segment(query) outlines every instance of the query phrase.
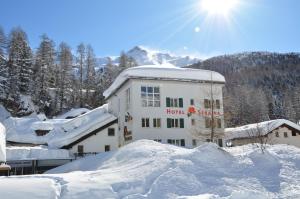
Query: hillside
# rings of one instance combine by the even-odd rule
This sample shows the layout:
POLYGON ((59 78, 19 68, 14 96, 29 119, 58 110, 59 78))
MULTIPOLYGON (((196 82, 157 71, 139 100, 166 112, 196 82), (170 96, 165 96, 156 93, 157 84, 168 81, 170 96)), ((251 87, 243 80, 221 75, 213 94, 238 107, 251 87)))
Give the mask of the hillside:
POLYGON ((165 144, 157 143, 153 141, 141 140, 125 146, 114 152, 104 153, 78 160, 52 170, 48 174, 25 176, 1 177, 0 191, 3 199, 26 198, 59 198, 66 199, 71 198, 75 199, 94 198, 124 198, 133 199, 152 198, 173 199, 206 198, 214 199, 223 198, 239 199, 244 198, 300 198, 300 192, 300 149, 291 146, 281 145, 269 146, 263 155, 258 148, 254 148, 250 145, 225 149, 219 148, 215 144, 208 143, 194 149, 187 149, 165 144))
POLYGON ((249 52, 230 55, 219 56, 211 58, 190 66, 189 67, 213 70, 219 72, 225 76, 227 82, 224 95, 225 103, 226 120, 228 126, 240 125, 257 122, 264 120, 280 118, 286 118, 295 122, 300 120, 300 54, 296 53, 288 53, 284 54, 264 52, 249 52))

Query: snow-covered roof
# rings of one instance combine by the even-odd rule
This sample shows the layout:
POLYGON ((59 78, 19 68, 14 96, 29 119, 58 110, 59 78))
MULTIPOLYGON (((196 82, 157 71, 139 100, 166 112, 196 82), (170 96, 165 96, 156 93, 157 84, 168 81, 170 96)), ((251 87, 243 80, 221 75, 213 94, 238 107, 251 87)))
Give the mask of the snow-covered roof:
POLYGON ((27 147, 11 146, 6 148, 7 157, 7 161, 22 160, 33 160, 52 159, 71 159, 70 154, 68 150, 62 149, 48 149, 47 147, 43 146, 27 147))
POLYGON ((265 121, 260 123, 256 123, 238 127, 234 128, 226 128, 225 131, 225 136, 227 140, 235 139, 240 138, 245 138, 258 135, 265 135, 269 133, 275 129, 285 124, 291 127, 300 131, 300 126, 288 120, 284 119, 277 119, 275 120, 265 121))
POLYGON ((6 162, 6 149, 5 151, 6 145, 6 141, 5 137, 6 131, 5 127, 1 124, 3 123, 0 123, 0 163, 2 162, 6 162))
POLYGON ((72 118, 71 119, 83 114, 91 110, 87 109, 88 108, 74 108, 76 109, 71 109, 71 110, 63 114, 56 117, 58 119, 68 119, 72 118))
POLYGON ((148 65, 129 68, 123 71, 116 79, 113 84, 102 94, 107 98, 119 88, 126 80, 134 78, 160 79, 167 80, 190 81, 211 81, 221 83, 225 83, 225 77, 219 73, 213 71, 198 69, 186 68, 182 68, 169 64, 163 64, 161 65, 148 65))
POLYGON ((43 144, 47 144, 51 148, 60 148, 73 142, 86 135, 92 131, 97 129, 117 119, 114 115, 108 113, 108 109, 107 104, 92 110, 73 119, 51 119, 44 121, 39 120, 37 117, 29 118, 10 118, 4 121, 4 123, 7 128, 7 141, 22 143, 43 144), (37 136, 35 132, 36 129, 43 130, 50 130, 50 132, 43 136, 37 136))

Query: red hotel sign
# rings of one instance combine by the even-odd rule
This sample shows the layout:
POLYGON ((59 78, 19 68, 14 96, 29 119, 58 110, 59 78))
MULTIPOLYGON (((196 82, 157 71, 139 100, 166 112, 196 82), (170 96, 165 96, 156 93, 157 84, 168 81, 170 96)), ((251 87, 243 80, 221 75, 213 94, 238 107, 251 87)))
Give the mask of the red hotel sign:
MULTIPOLYGON (((192 113, 190 110, 186 112, 186 111, 178 109, 174 109, 168 108, 167 110, 166 108, 166 113, 170 115, 185 115, 186 113, 197 114, 203 116, 211 116, 212 114, 212 112, 210 111, 208 111, 204 109, 197 109, 199 110, 194 109, 192 113)), ((220 116, 223 114, 219 111, 215 111, 213 112, 215 116, 220 116)))

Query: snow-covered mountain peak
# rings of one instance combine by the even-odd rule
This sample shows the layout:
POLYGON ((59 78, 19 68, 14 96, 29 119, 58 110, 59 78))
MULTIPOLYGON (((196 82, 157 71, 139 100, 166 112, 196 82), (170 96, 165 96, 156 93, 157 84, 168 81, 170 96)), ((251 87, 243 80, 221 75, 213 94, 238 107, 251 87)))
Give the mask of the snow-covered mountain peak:
MULTIPOLYGON (((155 50, 142 46, 136 46, 129 50, 125 53, 128 57, 132 57, 136 62, 139 65, 153 65, 169 63, 174 65, 177 66, 181 67, 193 64, 200 61, 201 60, 197 58, 193 58, 189 56, 180 56, 164 51, 155 50)), ((108 57, 101 57, 103 58, 98 58, 98 63, 103 66, 107 64, 108 57)), ((110 57, 113 62, 113 63, 118 64, 119 62, 119 57, 110 57)))

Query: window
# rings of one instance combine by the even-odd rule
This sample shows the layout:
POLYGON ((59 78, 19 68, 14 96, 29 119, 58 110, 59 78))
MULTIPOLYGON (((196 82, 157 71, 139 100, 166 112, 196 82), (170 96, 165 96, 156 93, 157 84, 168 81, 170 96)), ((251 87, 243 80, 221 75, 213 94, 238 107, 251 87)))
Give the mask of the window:
POLYGON ((141 90, 142 106, 145 107, 160 107, 160 91, 159 87, 155 87, 143 86, 142 85, 141 90))
POLYGON ((284 132, 284 137, 287 138, 288 137, 288 133, 286 132, 284 132))
POLYGON ((196 147, 197 145, 197 140, 195 139, 193 139, 192 142, 193 147, 196 147))
POLYGON ((161 126, 161 119, 159 118, 153 118, 153 127, 156 128, 160 128, 161 126))
POLYGON ((195 119, 191 119, 191 125, 194 126, 195 124, 195 119))
POLYGON ((149 118, 142 118, 142 127, 150 127, 149 120, 149 118))
POLYGON ((180 141, 181 145, 180 143, 181 146, 185 146, 185 141, 186 140, 182 139, 180 141))
POLYGON ((49 133, 51 131, 47 130, 35 130, 36 135, 39 136, 43 136, 49 133))
POLYGON ((221 147, 223 147, 223 143, 222 139, 218 139, 218 145, 221 147))
POLYGON ((178 119, 178 118, 175 119, 171 118, 167 118, 167 128, 184 128, 184 119, 182 118, 178 119))
POLYGON ((180 128, 184 128, 184 119, 182 118, 180 118, 180 128))
POLYGON ((130 95, 130 89, 129 87, 126 91, 126 108, 129 109, 130 107, 131 96, 130 95))
POLYGON ((169 139, 167 140, 168 144, 170 144, 178 146, 185 146, 185 140, 183 139, 169 139))
POLYGON ((154 141, 161 143, 163 141, 160 139, 154 139, 154 141))
POLYGON ((105 152, 111 151, 110 150, 110 145, 105 145, 105 152))
POLYGON ((297 135, 295 131, 292 131, 292 136, 297 136, 297 135))
POLYGON ((84 153, 84 146, 82 145, 78 145, 78 153, 80 154, 84 153))
POLYGON ((205 119, 205 128, 211 128, 211 119, 207 117, 205 119))
POLYGON ((204 102, 204 108, 211 108, 211 101, 207 99, 205 99, 204 102))
POLYGON ((115 136, 115 129, 113 128, 108 128, 108 136, 115 136))
POLYGON ((192 105, 193 107, 194 103, 194 99, 190 99, 190 105, 192 105))
POLYGON ((275 132, 275 136, 278 137, 279 137, 279 133, 277 132, 275 132))
POLYGON ((222 128, 221 119, 219 118, 216 119, 217 123, 217 128, 222 128))
POLYGON ((167 97, 166 100, 166 107, 176 107, 183 108, 183 98, 171 98, 167 97))
POLYGON ((220 109, 220 100, 216 100, 216 109, 220 109))

